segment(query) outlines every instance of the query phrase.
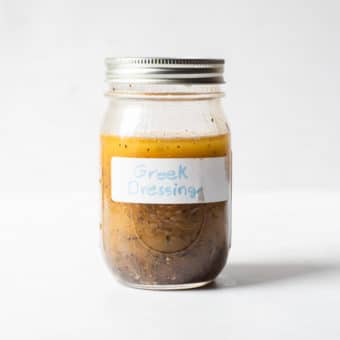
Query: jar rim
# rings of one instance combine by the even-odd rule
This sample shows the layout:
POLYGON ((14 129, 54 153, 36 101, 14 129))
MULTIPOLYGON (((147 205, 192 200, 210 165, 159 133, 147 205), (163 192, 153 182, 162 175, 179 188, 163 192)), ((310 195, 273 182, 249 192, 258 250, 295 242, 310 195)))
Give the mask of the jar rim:
POLYGON ((222 97, 225 95, 225 85, 221 84, 156 84, 134 83, 109 83, 105 95, 109 97, 132 98, 141 98, 157 100, 177 100, 204 99, 222 97))

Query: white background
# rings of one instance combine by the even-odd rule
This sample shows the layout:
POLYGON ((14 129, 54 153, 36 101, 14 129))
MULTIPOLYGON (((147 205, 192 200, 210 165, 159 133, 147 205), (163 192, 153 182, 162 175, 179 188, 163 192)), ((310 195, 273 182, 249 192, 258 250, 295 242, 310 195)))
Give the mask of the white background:
POLYGON ((340 4, 337 0, 235 1, 36 1, 0 0, 0 298, 0 339, 94 339, 190 339, 222 338, 235 339, 339 339, 338 311, 340 300, 340 220, 338 211, 340 202, 340 99, 340 4), (232 128, 234 157, 234 218, 233 247, 229 266, 212 289, 169 293, 135 291, 117 285, 103 264, 98 245, 98 133, 102 114, 105 108, 103 59, 107 56, 137 56, 220 57, 227 59, 227 90, 226 111, 232 128))

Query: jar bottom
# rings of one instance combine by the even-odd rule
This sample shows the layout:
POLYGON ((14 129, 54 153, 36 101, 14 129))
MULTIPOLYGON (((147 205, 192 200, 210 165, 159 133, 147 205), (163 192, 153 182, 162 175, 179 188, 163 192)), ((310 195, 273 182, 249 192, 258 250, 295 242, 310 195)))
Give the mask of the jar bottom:
POLYGON ((197 282, 193 283, 177 284, 163 284, 159 285, 137 284, 131 283, 129 282, 121 281, 123 284, 132 288, 138 289, 149 290, 186 290, 198 288, 205 286, 213 282, 215 280, 209 280, 207 281, 197 282))

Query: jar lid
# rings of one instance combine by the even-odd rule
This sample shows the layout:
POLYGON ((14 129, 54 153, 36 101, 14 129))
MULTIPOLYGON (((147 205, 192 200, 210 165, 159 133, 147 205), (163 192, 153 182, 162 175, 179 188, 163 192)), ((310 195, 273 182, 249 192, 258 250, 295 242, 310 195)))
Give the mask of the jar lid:
POLYGON ((126 57, 124 58, 107 58, 105 62, 106 64, 106 81, 113 83, 134 83, 169 84, 224 84, 224 79, 223 75, 224 71, 224 59, 195 59, 146 57, 145 58, 137 57, 126 57))

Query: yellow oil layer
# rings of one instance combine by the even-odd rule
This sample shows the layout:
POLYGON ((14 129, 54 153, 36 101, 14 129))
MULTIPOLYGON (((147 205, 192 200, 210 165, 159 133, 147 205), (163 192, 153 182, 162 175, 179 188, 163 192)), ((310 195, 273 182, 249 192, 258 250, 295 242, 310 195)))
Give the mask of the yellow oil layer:
POLYGON ((111 158, 115 156, 120 157, 153 158, 191 158, 214 157, 220 157, 230 154, 230 135, 225 134, 208 137, 182 138, 158 138, 126 137, 107 135, 101 135, 101 142, 102 186, 103 198, 111 198, 111 158))
POLYGON ((124 137, 103 135, 101 138, 103 166, 109 165, 110 160, 112 156, 147 158, 189 158, 212 157, 224 156, 228 153, 230 145, 230 139, 228 134, 209 137, 183 138, 151 138, 129 137, 124 137))

